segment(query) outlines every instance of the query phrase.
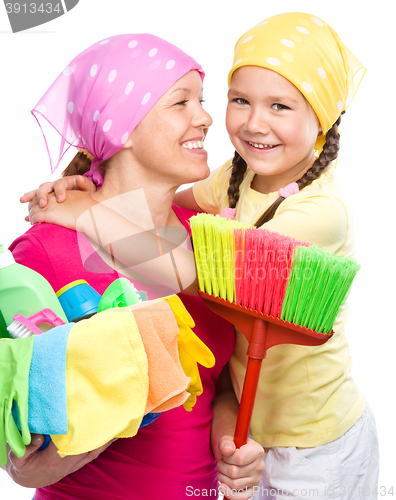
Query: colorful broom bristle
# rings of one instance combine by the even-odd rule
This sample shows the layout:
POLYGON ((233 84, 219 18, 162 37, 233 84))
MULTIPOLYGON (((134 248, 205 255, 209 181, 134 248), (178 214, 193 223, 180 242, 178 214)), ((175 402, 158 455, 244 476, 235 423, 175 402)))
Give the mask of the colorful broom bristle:
POLYGON ((204 292, 268 315, 323 333, 330 333, 336 317, 347 297, 353 280, 360 267, 354 260, 332 254, 304 242, 264 229, 257 229, 238 222, 207 214, 200 214, 190 218, 197 269, 199 288, 204 292))
POLYGON ((355 260, 329 253, 322 249, 315 247, 304 248, 299 246, 295 251, 289 284, 287 288, 282 310, 280 317, 287 321, 305 326, 322 333, 330 333, 337 315, 347 298, 352 282, 360 267, 355 260))
POLYGON ((299 245, 306 245, 304 243, 268 230, 251 228, 244 231, 244 257, 241 270, 241 280, 235 302, 244 306, 275 317, 280 317, 285 291, 289 278, 293 251, 299 245))
POLYGON ((192 231, 195 258, 196 262, 199 288, 203 291, 230 301, 234 303, 236 299, 235 290, 235 241, 234 230, 242 229, 250 226, 234 221, 229 221, 222 217, 208 214, 200 214, 189 219, 192 231))

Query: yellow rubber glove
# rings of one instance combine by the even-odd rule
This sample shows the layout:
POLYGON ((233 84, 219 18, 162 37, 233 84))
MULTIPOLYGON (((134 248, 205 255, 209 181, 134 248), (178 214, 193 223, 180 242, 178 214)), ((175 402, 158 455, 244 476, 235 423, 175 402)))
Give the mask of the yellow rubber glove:
POLYGON ((210 350, 197 336, 192 330, 195 324, 191 316, 180 299, 176 294, 168 297, 163 298, 171 307, 180 331, 178 339, 179 355, 181 365, 186 376, 192 378, 186 390, 191 395, 183 405, 187 411, 191 411, 196 402, 197 397, 203 392, 202 384, 197 364, 198 363, 207 368, 213 367, 215 363, 215 359, 213 354, 210 350))

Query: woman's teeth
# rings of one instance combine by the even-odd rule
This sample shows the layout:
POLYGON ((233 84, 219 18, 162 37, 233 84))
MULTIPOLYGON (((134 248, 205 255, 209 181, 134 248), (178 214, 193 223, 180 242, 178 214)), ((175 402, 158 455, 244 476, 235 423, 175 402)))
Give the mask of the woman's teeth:
POLYGON ((253 143, 249 141, 248 141, 251 146, 262 149, 267 149, 275 147, 274 145, 269 145, 253 143))
POLYGON ((183 147, 187 149, 203 149, 204 146, 203 141, 194 141, 192 142, 188 142, 182 143, 182 147, 183 147))

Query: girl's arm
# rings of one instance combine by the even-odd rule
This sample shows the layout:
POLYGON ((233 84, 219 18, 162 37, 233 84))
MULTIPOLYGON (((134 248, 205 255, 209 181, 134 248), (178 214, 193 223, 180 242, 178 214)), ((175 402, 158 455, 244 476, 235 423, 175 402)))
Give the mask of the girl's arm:
POLYGON ((198 205, 194 197, 193 193, 193 189, 191 186, 190 188, 176 192, 173 200, 174 204, 187 209, 194 211, 203 212, 202 208, 198 205))
POLYGON ((233 438, 239 407, 231 381, 228 364, 226 364, 216 384, 216 394, 213 404, 213 415, 211 431, 211 439, 213 452, 218 465, 220 489, 225 492, 226 497, 238 500, 250 498, 254 492, 253 487, 259 484, 264 467, 263 455, 265 450, 255 441, 248 439, 248 443, 237 450, 233 438))
MULTIPOLYGON (((96 191, 96 187, 94 183, 86 177, 81 175, 63 177, 53 182, 48 182, 41 184, 37 190, 33 190, 26 193, 20 198, 20 202, 23 203, 29 202, 29 209, 37 203, 43 209, 47 204, 49 194, 54 193, 58 203, 62 203, 66 198, 66 192, 69 190, 80 190, 89 193, 93 193, 96 191)), ((193 193, 192 187, 176 193, 173 202, 179 206, 194 211, 203 211, 196 202, 193 193)))
MULTIPOLYGON (((29 202, 29 209, 37 203, 43 209, 47 204, 47 198, 50 193, 54 193, 57 201, 60 203, 66 199, 66 190, 80 190, 91 194, 96 191, 96 186, 91 180, 84 176, 80 175, 76 175, 72 176, 63 177, 53 182, 47 182, 40 185, 38 189, 31 190, 20 197, 20 202, 23 203, 29 202)), ((29 220, 28 215, 24 220, 29 220)))
POLYGON ((160 235, 155 227, 150 230, 143 230, 140 224, 143 216, 152 216, 140 212, 136 214, 137 221, 127 219, 115 210, 104 204, 96 202, 88 193, 81 191, 69 191, 65 201, 61 204, 57 203, 53 194, 48 197, 47 206, 43 209, 36 204, 30 210, 30 220, 34 223, 45 222, 60 225, 84 234, 97 244, 107 253, 109 265, 125 274, 125 266, 133 273, 137 273, 155 283, 167 287, 170 293, 179 293, 196 294, 196 271, 193 253, 187 247, 188 234, 184 227, 174 226, 163 228, 160 235))

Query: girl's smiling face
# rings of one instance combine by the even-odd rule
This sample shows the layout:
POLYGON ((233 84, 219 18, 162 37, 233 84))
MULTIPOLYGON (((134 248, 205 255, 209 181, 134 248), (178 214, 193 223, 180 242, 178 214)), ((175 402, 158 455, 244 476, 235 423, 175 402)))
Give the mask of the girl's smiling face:
POLYGON ((314 146, 321 129, 317 118, 312 108, 296 87, 285 78, 271 70, 256 66, 245 66, 237 69, 232 78, 228 96, 228 102, 226 118, 226 125, 232 144, 248 165, 257 174, 252 185, 256 190, 266 193, 275 191, 300 178, 311 167, 314 160, 314 146))

